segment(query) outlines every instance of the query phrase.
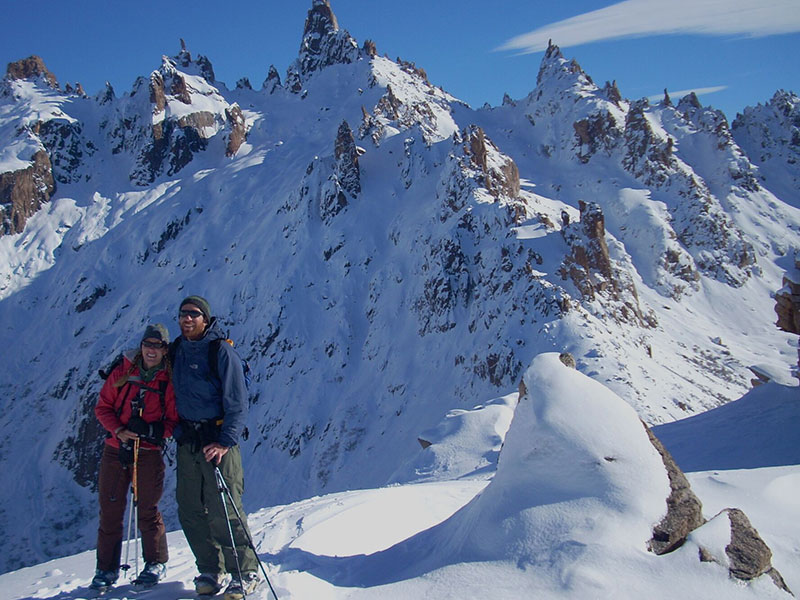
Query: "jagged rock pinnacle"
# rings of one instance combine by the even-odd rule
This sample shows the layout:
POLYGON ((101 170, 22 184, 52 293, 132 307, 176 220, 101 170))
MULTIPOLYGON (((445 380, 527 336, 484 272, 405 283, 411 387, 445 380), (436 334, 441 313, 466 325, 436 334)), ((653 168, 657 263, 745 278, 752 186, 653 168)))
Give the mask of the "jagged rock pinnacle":
POLYGON ((330 5, 329 0, 313 0, 312 8, 309 10, 304 29, 304 38, 310 34, 316 33, 321 36, 328 32, 336 32, 339 28, 337 19, 330 5))

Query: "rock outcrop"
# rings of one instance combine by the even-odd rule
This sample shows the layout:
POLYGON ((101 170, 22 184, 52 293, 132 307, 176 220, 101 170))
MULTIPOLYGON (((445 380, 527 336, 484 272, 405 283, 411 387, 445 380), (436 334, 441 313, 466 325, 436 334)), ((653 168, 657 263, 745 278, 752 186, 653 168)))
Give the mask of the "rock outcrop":
MULTIPOLYGON (((783 287, 775 295, 775 311, 778 317, 776 325, 781 330, 800 335, 800 252, 796 252, 794 258, 794 268, 787 271, 783 278, 783 287)), ((798 365, 797 376, 800 377, 800 346, 798 352, 798 365)))
POLYGON ((122 115, 109 134, 116 153, 125 150, 136 154, 135 163, 130 175, 131 181, 138 185, 149 185, 159 176, 176 174, 188 165, 197 154, 206 150, 211 139, 222 132, 226 133, 225 156, 234 156, 246 138, 247 126, 244 114, 236 104, 229 104, 214 85, 214 74, 210 61, 201 56, 194 62, 184 46, 179 54, 173 58, 163 57, 161 68, 152 73, 148 81, 138 80, 131 97, 136 101, 130 110, 134 114, 122 115), (149 102, 141 100, 146 85, 149 102))
POLYGON ((7 71, 7 77, 11 79, 25 80, 26 79, 40 79, 46 83, 46 85, 53 89, 59 89, 58 83, 56 77, 47 68, 41 57, 34 55, 24 59, 14 62, 8 64, 7 71))
POLYGON ((0 174, 0 235, 18 233, 22 232, 28 219, 41 208, 43 204, 49 201, 56 188, 49 157, 43 149, 33 155, 30 166, 23 169, 0 174))
POLYGON ((670 494, 666 500, 667 506, 667 513, 658 525, 654 526, 653 535, 648 544, 649 549, 656 554, 666 554, 681 546, 691 532, 705 523, 705 519, 702 513, 702 504, 692 490, 689 482, 680 468, 660 441, 652 432, 648 426, 643 423, 651 443, 660 454, 670 482, 670 494))
POLYGON ((771 564, 772 552, 741 509, 727 508, 710 520, 706 526, 729 530, 729 543, 722 548, 714 544, 714 536, 706 537, 701 529, 694 537, 699 549, 700 561, 717 563, 727 568, 731 578, 747 582, 763 576, 768 576, 778 588, 794 596, 778 570, 771 564))
POLYGON ((566 217, 563 223, 562 234, 569 247, 570 252, 563 261, 560 270, 561 278, 571 280, 584 300, 589 302, 599 297, 605 298, 609 314, 619 321, 632 322, 651 327, 657 325, 653 314, 645 314, 641 309, 636 288, 630 273, 617 264, 611 258, 606 238, 604 214, 599 204, 580 201, 580 222, 570 223, 566 217))
POLYGON ((336 162, 336 176, 342 188, 351 198, 355 198, 361 193, 360 172, 358 160, 359 154, 352 131, 348 123, 344 121, 340 124, 334 146, 334 155, 336 162))

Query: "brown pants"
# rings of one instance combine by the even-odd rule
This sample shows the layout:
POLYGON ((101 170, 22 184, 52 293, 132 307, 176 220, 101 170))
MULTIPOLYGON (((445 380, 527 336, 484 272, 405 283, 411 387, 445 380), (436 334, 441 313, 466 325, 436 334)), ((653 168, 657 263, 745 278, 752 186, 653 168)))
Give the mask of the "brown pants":
MULTIPOLYGON (((120 463, 117 449, 105 444, 99 471, 99 522, 97 546, 97 568, 106 571, 119 570, 123 538, 123 530, 127 525, 126 509, 133 470, 133 465, 125 467, 120 463)), ((138 495, 137 509, 138 513, 138 528, 141 533, 141 543, 144 562, 167 563, 168 555, 165 527, 157 506, 163 491, 165 468, 160 450, 139 450, 137 465, 138 495)))

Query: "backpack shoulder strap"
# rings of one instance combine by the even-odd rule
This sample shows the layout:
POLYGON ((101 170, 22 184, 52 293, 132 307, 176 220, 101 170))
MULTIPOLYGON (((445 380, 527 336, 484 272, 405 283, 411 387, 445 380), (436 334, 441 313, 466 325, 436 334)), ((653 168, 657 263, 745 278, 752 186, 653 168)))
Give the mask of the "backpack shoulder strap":
POLYGON ((208 347, 208 359, 210 371, 216 379, 220 380, 218 365, 218 359, 220 346, 223 340, 218 338, 211 341, 208 347))

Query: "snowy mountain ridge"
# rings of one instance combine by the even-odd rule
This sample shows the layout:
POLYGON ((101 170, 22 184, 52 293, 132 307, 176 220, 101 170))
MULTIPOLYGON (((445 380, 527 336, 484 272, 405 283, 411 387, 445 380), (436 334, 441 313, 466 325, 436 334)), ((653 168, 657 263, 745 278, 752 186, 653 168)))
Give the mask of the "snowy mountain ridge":
MULTIPOLYGON (((525 367, 541 352, 568 350, 576 357, 579 370, 613 389, 649 423, 667 422, 737 399, 750 388, 748 367, 756 362, 785 382, 797 360, 796 337, 774 327, 773 295, 800 244, 800 213, 736 142, 721 114, 688 98, 675 105, 625 100, 613 84, 600 88, 555 46, 547 50, 532 94, 499 107, 474 110, 430 83, 420 67, 378 56, 374 42, 359 46, 337 23, 327 0, 313 0, 298 56, 282 84, 273 66, 260 92, 243 83, 231 91, 214 78, 209 59, 192 60, 185 48, 119 98, 109 88, 93 98, 55 88, 42 65, 3 80, 0 95, 1 168, 5 235, 0 237, 0 310, 6 354, 0 387, 5 423, 0 429, 2 467, 35 503, 0 502, 0 530, 21 540, 0 562, 3 571, 90 546, 94 539, 96 455, 103 436, 91 412, 100 385, 95 372, 121 349, 135 342, 147 321, 163 321, 175 336, 177 303, 191 292, 205 295, 255 372, 249 430, 243 453, 249 479, 248 510, 296 501, 316 494, 384 485, 418 455, 417 437, 454 409, 468 409, 514 390, 525 367), (20 436, 41 441, 34 447, 18 443, 20 436)), ((174 506, 168 490, 164 510, 174 528, 174 506)))

